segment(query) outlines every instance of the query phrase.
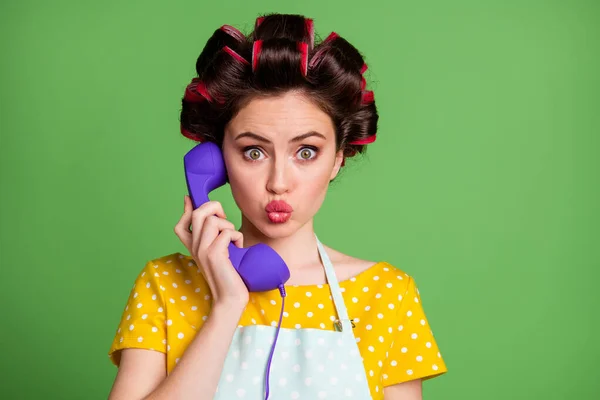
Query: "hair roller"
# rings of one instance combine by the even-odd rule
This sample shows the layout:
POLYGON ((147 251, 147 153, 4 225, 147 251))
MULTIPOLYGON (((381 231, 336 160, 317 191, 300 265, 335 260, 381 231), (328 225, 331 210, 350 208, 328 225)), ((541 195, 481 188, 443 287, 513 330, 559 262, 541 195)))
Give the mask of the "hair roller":
POLYGON ((245 39, 245 35, 235 27, 228 25, 222 25, 220 29, 228 34, 240 42, 244 41, 245 39))
POLYGON ((180 131, 182 135, 188 138, 198 142, 200 142, 202 141, 198 139, 198 135, 197 134, 193 134, 186 130, 183 126, 183 124, 180 124, 180 131))
POLYGON ((360 85, 361 91, 364 91, 366 87, 367 83, 365 77, 363 76, 364 72, 368 69, 368 67, 366 63, 364 63, 360 70, 361 78, 361 83, 360 85))
POLYGON ((328 47, 323 45, 335 39, 340 36, 335 32, 331 32, 323 42, 318 46, 320 47, 318 51, 313 55, 309 63, 308 68, 311 69, 315 67, 321 59, 322 59, 323 55, 327 49, 327 48, 328 47))
POLYGON ((366 138, 357 140, 352 142, 349 142, 349 144, 354 145, 362 145, 372 143, 376 140, 376 134, 374 134, 366 138))
POLYGON ((225 101, 222 97, 214 96, 214 97, 209 94, 207 89, 205 83, 198 78, 193 78, 191 83, 187 86, 185 91, 184 100, 191 102, 200 102, 207 101, 211 103, 217 102, 216 103, 221 105, 225 103, 225 101))
POLYGON ((313 19, 307 18, 305 21, 305 26, 307 34, 309 38, 309 48, 311 51, 314 47, 314 23, 313 19))
POLYGON ((204 82, 200 81, 196 86, 196 91, 203 97, 210 102, 213 102, 214 100, 210 95, 207 90, 204 82))
POLYGON ((191 102, 200 102, 204 101, 213 102, 213 98, 209 95, 203 82, 198 78, 193 78, 191 84, 187 85, 184 97, 185 100, 191 102))
POLYGON ((321 47, 313 56, 310 61, 308 67, 311 69, 313 69, 318 63, 322 58, 324 53, 325 53, 326 49, 325 47, 321 47))
POLYGON ((246 65, 250 65, 250 63, 239 54, 232 49, 228 46, 224 46, 222 50, 229 54, 237 60, 245 64, 246 65))
POLYGON ((372 91, 363 91, 361 97, 361 103, 364 104, 369 104, 374 102, 374 92, 372 91))
POLYGON ((265 18, 263 15, 262 17, 258 17, 255 22, 255 31, 263 21, 265 18))
POLYGON ((308 62, 308 44, 303 42, 298 42, 297 45, 298 50, 301 54, 301 65, 300 65, 303 76, 307 76, 308 62))
POLYGON ((258 64, 258 59, 260 55, 260 53, 262 49, 263 40, 257 40, 253 43, 252 54, 252 69, 253 73, 256 69, 258 64))
POLYGON ((335 32, 331 32, 328 36, 323 42, 324 43, 330 42, 330 41, 334 40, 340 36, 335 32))

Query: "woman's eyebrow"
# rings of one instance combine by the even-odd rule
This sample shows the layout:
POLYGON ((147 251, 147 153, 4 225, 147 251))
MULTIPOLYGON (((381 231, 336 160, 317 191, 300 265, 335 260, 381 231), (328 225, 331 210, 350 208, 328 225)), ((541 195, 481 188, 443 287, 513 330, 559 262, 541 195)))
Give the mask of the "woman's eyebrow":
MULTIPOLYGON (((259 135, 252 132, 243 132, 233 140, 238 140, 244 137, 248 137, 263 142, 267 143, 271 143, 271 141, 264 137, 259 135)), ((325 136, 315 131, 311 131, 304 134, 295 137, 289 140, 292 142, 296 142, 301 141, 307 138, 312 136, 319 137, 326 140, 325 136)))

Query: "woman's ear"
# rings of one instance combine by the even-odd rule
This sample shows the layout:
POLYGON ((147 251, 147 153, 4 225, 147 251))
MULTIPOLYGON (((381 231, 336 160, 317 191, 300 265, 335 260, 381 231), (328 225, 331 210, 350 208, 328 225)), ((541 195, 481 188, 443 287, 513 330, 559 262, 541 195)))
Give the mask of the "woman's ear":
POLYGON ((336 156, 334 164, 330 178, 330 182, 337 176, 344 160, 344 154, 343 149, 340 149, 336 154, 336 156))

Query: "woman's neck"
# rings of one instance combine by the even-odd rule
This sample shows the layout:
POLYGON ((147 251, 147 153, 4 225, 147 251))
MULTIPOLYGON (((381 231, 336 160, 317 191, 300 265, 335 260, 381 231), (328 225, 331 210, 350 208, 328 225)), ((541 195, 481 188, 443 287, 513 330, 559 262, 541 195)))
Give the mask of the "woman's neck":
MULTIPOLYGON (((312 219, 288 236, 283 235, 274 237, 267 236, 259 230, 248 220, 242 214, 242 225, 238 230, 244 235, 244 247, 246 248, 259 243, 265 243, 274 249, 283 259, 290 270, 295 270, 304 268, 310 266, 320 265, 321 261, 318 250, 313 225, 312 219)), ((285 230, 283 226, 274 226, 273 232, 278 229, 285 230)))

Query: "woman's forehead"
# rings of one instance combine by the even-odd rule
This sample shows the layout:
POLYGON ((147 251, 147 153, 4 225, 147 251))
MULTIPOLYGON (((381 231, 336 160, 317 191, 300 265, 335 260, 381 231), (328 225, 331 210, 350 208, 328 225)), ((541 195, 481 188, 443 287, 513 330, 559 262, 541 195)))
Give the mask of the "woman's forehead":
POLYGON ((278 97, 264 97, 252 99, 249 103, 238 112, 228 125, 230 132, 236 136, 243 132, 250 132, 270 138, 291 138, 304 133, 312 131, 318 132, 327 137, 333 137, 334 127, 331 118, 314 103, 299 94, 289 93, 278 97))

